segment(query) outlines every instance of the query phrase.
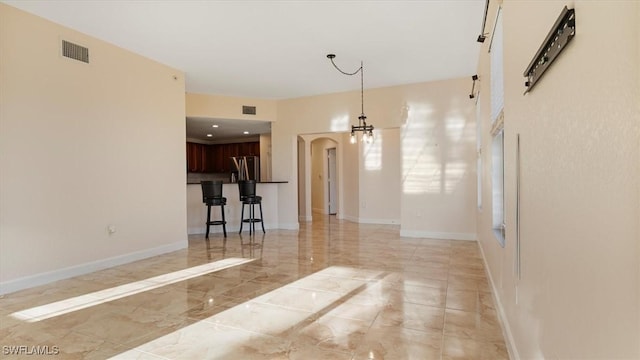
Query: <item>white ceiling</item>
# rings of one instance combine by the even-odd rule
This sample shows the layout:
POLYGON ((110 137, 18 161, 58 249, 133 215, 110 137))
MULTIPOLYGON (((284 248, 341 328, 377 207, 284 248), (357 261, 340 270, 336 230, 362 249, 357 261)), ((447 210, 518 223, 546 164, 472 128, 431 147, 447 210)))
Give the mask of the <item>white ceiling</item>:
POLYGON ((275 99, 291 98, 360 89, 360 77, 343 75, 333 68, 325 54, 334 53, 336 64, 346 72, 354 72, 364 62, 364 89, 470 76, 475 73, 480 45, 475 41, 481 30, 485 0, 340 1, 334 0, 283 1, 267 0, 258 1, 154 0, 138 1, 72 0, 1 0, 8 4, 145 56, 186 72, 186 92, 275 99))

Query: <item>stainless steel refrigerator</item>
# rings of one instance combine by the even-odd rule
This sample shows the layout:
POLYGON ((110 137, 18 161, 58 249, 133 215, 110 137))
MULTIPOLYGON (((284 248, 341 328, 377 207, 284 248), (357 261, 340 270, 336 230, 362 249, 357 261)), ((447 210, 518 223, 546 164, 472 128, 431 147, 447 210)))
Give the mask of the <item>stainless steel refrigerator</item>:
POLYGON ((255 180, 259 182, 260 180, 260 161, 258 156, 239 156, 231 158, 232 164, 232 181, 255 180))

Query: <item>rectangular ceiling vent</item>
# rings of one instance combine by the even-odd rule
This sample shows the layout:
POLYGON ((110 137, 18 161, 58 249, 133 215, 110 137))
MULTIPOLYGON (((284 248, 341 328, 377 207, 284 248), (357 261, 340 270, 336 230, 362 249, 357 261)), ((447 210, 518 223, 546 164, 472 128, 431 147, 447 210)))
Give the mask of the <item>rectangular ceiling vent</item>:
POLYGON ((89 49, 80 45, 76 44, 63 40, 62 41, 62 56, 87 63, 89 63, 89 49))
POLYGON ((252 115, 256 115, 256 107, 254 106, 242 106, 242 114, 252 115))

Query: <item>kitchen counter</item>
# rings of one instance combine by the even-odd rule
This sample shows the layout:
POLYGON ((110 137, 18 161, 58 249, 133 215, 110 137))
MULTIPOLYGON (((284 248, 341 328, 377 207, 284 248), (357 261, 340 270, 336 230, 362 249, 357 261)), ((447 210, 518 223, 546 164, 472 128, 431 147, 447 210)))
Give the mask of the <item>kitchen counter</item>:
MULTIPOLYGON (((259 181, 261 182, 257 182, 257 184, 275 184, 288 183, 288 181, 259 181)), ((187 182, 187 185, 200 185, 200 182, 187 182)), ((223 182, 223 184, 236 184, 238 183, 227 182, 223 182)))
MULTIPOLYGON (((199 182, 195 183, 187 183, 187 226, 188 234, 204 234, 206 231, 206 221, 207 207, 202 201, 202 190, 199 182)), ((265 229, 271 229, 278 228, 279 221, 278 216, 278 184, 289 183, 286 181, 270 181, 268 182, 259 182, 256 189, 257 195, 262 196, 262 204, 265 229)), ((227 204, 225 207, 225 215, 227 223, 227 232, 239 231, 242 205, 239 199, 239 195, 237 183, 225 182, 223 185, 223 196, 227 198, 227 204)), ((212 207, 212 219, 220 219, 221 216, 219 207, 212 207)), ((214 234, 222 232, 222 226, 212 226, 210 231, 214 234)), ((242 230, 247 230, 247 226, 242 230)))

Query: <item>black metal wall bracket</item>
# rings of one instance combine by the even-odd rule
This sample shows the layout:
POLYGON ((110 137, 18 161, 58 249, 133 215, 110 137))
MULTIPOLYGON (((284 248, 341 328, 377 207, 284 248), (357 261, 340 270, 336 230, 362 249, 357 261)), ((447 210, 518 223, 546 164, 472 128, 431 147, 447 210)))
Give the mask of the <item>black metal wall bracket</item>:
POLYGON ((531 62, 524 73, 524 76, 528 79, 525 83, 526 89, 525 93, 530 91, 540 79, 544 73, 553 62, 565 48, 575 35, 575 9, 569 9, 565 6, 560 15, 531 62))
POLYGON ((478 75, 477 74, 472 76, 472 82, 473 80, 471 92, 469 96, 470 100, 471 99, 475 98, 475 84, 478 79, 478 75))

